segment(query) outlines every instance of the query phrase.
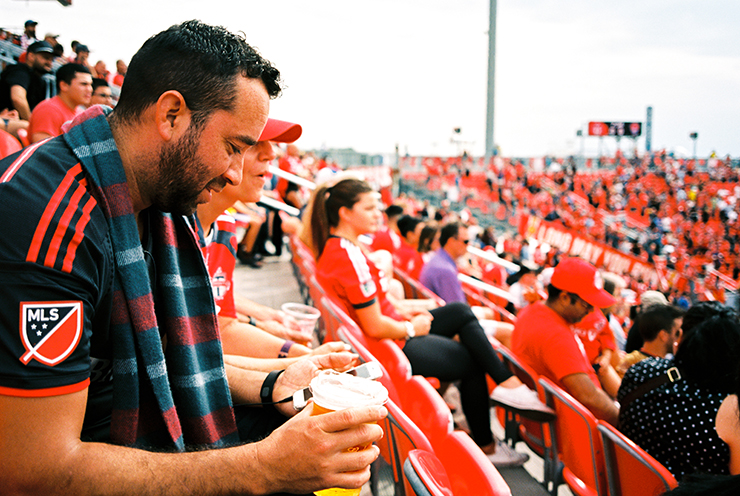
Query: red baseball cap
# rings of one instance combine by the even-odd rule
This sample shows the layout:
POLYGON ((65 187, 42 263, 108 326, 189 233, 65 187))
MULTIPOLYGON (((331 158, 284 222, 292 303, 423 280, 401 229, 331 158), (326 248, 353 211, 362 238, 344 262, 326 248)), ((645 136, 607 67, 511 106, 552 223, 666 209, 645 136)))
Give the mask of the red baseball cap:
POLYGON ((615 300, 610 294, 603 289, 603 282, 595 267, 586 261, 576 258, 563 258, 555 268, 552 275, 550 283, 555 287, 563 291, 576 294, 582 299, 591 305, 597 308, 605 308, 614 304, 615 300))
POLYGON ((259 141, 272 141, 286 143, 291 143, 297 140, 302 135, 302 127, 298 124, 269 118, 260 136, 259 141))

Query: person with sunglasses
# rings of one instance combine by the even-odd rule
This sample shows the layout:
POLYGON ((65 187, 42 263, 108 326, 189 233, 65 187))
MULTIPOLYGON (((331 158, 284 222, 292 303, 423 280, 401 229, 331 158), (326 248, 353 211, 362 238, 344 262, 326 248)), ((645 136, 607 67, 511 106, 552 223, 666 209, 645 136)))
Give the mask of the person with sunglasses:
POLYGON ((512 351, 539 375, 549 378, 589 409, 596 417, 617 426, 619 410, 613 399, 602 389, 598 376, 587 358, 583 345, 573 329, 573 325, 579 322, 595 308, 605 308, 614 304, 614 298, 604 290, 599 273, 593 265, 583 260, 574 257, 562 259, 553 272, 547 289, 548 297, 546 301, 530 304, 518 314, 512 338, 512 351))
POLYGON ((459 222, 449 222, 440 229, 440 247, 423 267, 419 279, 422 284, 443 299, 446 303, 457 302, 468 302, 458 278, 458 269, 455 261, 466 254, 469 241, 467 226, 459 222))

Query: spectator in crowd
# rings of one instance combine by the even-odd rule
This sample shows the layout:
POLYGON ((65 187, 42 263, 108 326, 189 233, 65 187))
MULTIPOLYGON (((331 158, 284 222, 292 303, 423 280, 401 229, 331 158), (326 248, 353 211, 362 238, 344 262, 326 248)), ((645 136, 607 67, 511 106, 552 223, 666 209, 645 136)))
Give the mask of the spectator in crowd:
POLYGON ((39 41, 36 37, 36 27, 38 23, 32 20, 27 20, 24 25, 24 32, 21 36, 21 49, 27 50, 29 46, 38 41, 39 41))
POLYGON ((622 291, 626 288, 626 283, 622 277, 612 272, 603 272, 602 276, 604 289, 615 299, 615 303, 607 308, 603 309, 604 316, 606 317, 610 329, 616 342, 617 350, 621 351, 625 350, 627 336, 622 326, 615 313, 616 311, 623 303, 622 291))
POLYGON ((377 232, 374 234, 371 248, 373 251, 384 250, 390 252, 392 256, 401 245, 401 235, 397 223, 404 213, 404 208, 400 205, 392 204, 387 207, 384 212, 384 221, 377 232))
POLYGON ((427 222, 420 235, 417 249, 421 255, 425 263, 429 260, 440 247, 439 244, 439 228, 435 221, 427 222))
POLYGON ((96 74, 95 78, 100 78, 107 81, 110 75, 110 71, 108 70, 104 61, 100 60, 94 65, 94 70, 96 74))
POLYGON ((402 239, 401 245, 396 251, 393 256, 393 262, 395 267, 403 271, 415 280, 418 280, 424 263, 421 254, 417 249, 421 233, 425 225, 420 218, 404 215, 397 222, 397 226, 402 239))
MULTIPOLYGON (((267 119, 270 98, 280 93, 279 73, 242 39, 223 29, 189 20, 150 38, 135 55, 116 110, 95 106, 83 113, 64 136, 43 143, 20 165, 8 159, 0 162, 4 176, 2 230, 8 234, 1 240, 3 321, 20 323, 23 337, 9 325, 2 328, 0 391, 0 451, 4 454, 0 483, 7 493, 49 494, 64 493, 154 494, 305 493, 329 487, 359 487, 369 479, 369 465, 378 455, 377 447, 352 452, 349 448, 378 441, 383 432, 376 424, 387 412, 378 406, 311 416, 311 406, 299 414, 281 403, 276 406, 284 415, 296 415, 273 432, 251 425, 242 426, 263 440, 241 446, 231 402, 270 405, 293 394, 320 368, 347 369, 355 357, 343 352, 305 360, 270 375, 224 365, 207 274, 192 231, 190 214, 214 192, 241 181, 242 156, 258 139, 267 119), (53 330, 42 326, 67 315, 53 330)), ((274 416, 269 407, 245 415, 274 416)))
POLYGON ((70 62, 76 62, 77 54, 77 48, 80 44, 80 42, 76 40, 73 40, 70 45, 70 46, 72 53, 68 59, 67 61, 70 62))
POLYGON ((53 58, 53 48, 43 40, 28 46, 26 62, 8 66, 0 76, 0 109, 17 110, 20 118, 26 121, 30 120, 31 113, 38 103, 45 99, 47 94, 46 82, 41 77, 51 71, 53 58))
POLYGON ((663 293, 653 290, 649 290, 642 293, 640 297, 640 303, 638 307, 631 327, 628 333, 624 351, 628 353, 639 350, 644 344, 643 340, 638 328, 640 315, 655 305, 669 305, 668 301, 663 293))
MULTIPOLYGON (((278 178, 278 182, 276 188, 279 198, 287 204, 298 209, 302 209, 304 205, 304 199, 301 193, 301 187, 296 183, 283 178, 278 178)), ((300 158, 300 149, 293 143, 287 145, 285 154, 279 159, 279 168, 289 173, 303 177, 307 176, 307 171, 303 165, 300 158)), ((272 211, 272 229, 271 240, 275 250, 274 256, 279 256, 282 254, 283 238, 282 220, 277 211, 272 211)))
POLYGON ((70 63, 58 68, 56 76, 57 95, 38 104, 32 113, 28 131, 31 143, 35 143, 54 136, 62 135, 62 126, 65 122, 70 121, 78 114, 83 107, 90 105, 92 90, 92 76, 86 67, 78 64, 70 63))
POLYGON ((44 36, 44 40, 48 43, 53 47, 55 47, 58 43, 58 39, 59 35, 57 34, 52 33, 48 33, 44 36))
POLYGON ((658 304, 650 307, 645 311, 641 313, 637 328, 643 340, 643 344, 640 350, 636 350, 623 357, 616 370, 622 378, 629 367, 649 357, 665 358, 667 354, 675 354, 681 338, 684 312, 678 307, 658 304))
POLYGON ((381 282, 384 275, 366 255, 358 241, 359 235, 376 232, 380 218, 375 191, 365 182, 357 179, 344 179, 331 186, 325 184, 314 191, 311 202, 308 238, 317 260, 317 278, 320 285, 332 296, 344 304, 350 316, 369 337, 376 339, 388 338, 396 341, 410 361, 414 374, 437 377, 441 381, 460 381, 461 403, 474 440, 496 465, 521 465, 527 459, 526 455, 507 451, 503 444, 494 442, 490 424, 490 410, 486 377, 487 373, 497 384, 492 396, 505 404, 513 403, 525 409, 540 409, 544 407, 528 388, 507 370, 494 351, 477 319, 468 306, 457 302, 428 311, 397 306, 387 295, 387 289, 381 282))
POLYGON ((604 308, 614 304, 614 298, 596 284, 598 280, 596 270, 591 264, 576 258, 563 258, 553 271, 548 289, 548 299, 544 302, 538 302, 525 307, 517 317, 512 338, 512 351, 517 355, 539 375, 549 378, 589 409, 597 417, 617 426, 618 409, 611 397, 602 389, 598 378, 571 326, 581 320, 596 307, 604 308))
POLYGON ((467 245, 469 241, 467 227, 458 222, 449 222, 440 229, 440 247, 423 267, 419 280, 424 285, 448 303, 455 302, 466 302, 467 300, 458 277, 458 271, 456 260, 467 253, 467 245))
POLYGON ((114 86, 121 87, 123 83, 127 70, 127 64, 122 60, 120 59, 116 61, 116 74, 113 76, 112 83, 114 86))
POLYGON ((82 65, 88 68, 93 77, 97 77, 97 73, 90 63, 89 58, 90 51, 87 45, 82 44, 78 44, 75 50, 76 56, 73 62, 82 65))
POLYGON ((291 357, 309 353, 309 349, 284 339, 263 336, 239 321, 237 313, 241 311, 252 325, 281 338, 302 339, 299 329, 278 312, 250 301, 237 299, 234 290, 233 275, 235 264, 236 235, 234 217, 226 211, 237 201, 254 202, 259 200, 269 164, 275 157, 272 142, 296 141, 302 132, 300 125, 269 118, 257 144, 253 146, 244 154, 242 182, 238 185, 226 185, 222 191, 215 193, 209 202, 198 207, 198 218, 206 234, 204 253, 210 276, 218 315, 220 332, 225 353, 255 357, 274 358, 282 355, 291 357))
POLYGON ((60 65, 62 65, 68 62, 64 57, 64 46, 58 42, 53 45, 53 63, 60 65))
POLYGON ((92 94, 90 102, 90 105, 105 105, 111 107, 115 106, 113 104, 111 88, 106 80, 98 77, 92 79, 92 94))
POLYGON ((680 481, 686 474, 697 473, 728 474, 730 459, 729 447, 721 440, 715 428, 715 421, 720 406, 727 395, 734 392, 740 344, 740 324, 736 313, 729 309, 719 309, 711 316, 706 315, 716 309, 699 303, 687 310, 684 320, 684 335, 674 358, 649 357, 629 368, 624 377, 617 398, 620 402, 620 430, 659 461, 680 481), (703 320, 695 324, 697 315, 705 316, 703 320))
POLYGON ((530 304, 542 300, 538 286, 537 271, 531 269, 525 265, 521 265, 519 271, 506 278, 506 282, 509 286, 508 292, 511 296, 513 305, 517 313, 523 308, 530 304))

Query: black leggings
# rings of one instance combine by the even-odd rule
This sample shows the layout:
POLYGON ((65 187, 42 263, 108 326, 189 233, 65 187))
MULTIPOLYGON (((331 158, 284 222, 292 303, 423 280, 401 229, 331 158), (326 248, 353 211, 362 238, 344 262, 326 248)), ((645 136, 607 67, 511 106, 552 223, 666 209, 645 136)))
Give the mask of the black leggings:
POLYGON ((413 374, 437 378, 443 382, 460 381, 461 406, 468 422, 472 437, 479 446, 485 446, 493 442, 493 437, 490 424, 490 407, 486 373, 498 384, 513 376, 508 370, 495 353, 488 339, 469 306, 463 303, 455 302, 430 311, 434 318, 431 325, 430 335, 410 338, 402 349, 411 363, 413 374), (459 337, 459 342, 453 339, 454 335, 459 337))

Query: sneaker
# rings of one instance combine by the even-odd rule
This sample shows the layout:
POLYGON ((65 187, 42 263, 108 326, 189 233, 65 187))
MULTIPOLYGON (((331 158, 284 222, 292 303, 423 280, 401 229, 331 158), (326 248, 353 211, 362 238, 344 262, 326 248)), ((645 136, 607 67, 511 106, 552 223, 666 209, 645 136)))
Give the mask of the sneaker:
POLYGON ((262 268, 262 263, 257 259, 255 255, 250 252, 247 252, 243 250, 237 250, 237 257, 240 262, 253 268, 262 268))
POLYGON ((506 444, 496 439, 496 448, 495 453, 486 455, 496 468, 519 467, 529 460, 529 455, 517 452, 506 444))
POLYGON ((525 385, 521 385, 515 388, 510 388, 496 387, 491 394, 491 402, 495 405, 510 409, 519 414, 529 419, 541 421, 548 421, 555 418, 555 411, 541 402, 536 393, 525 385))

